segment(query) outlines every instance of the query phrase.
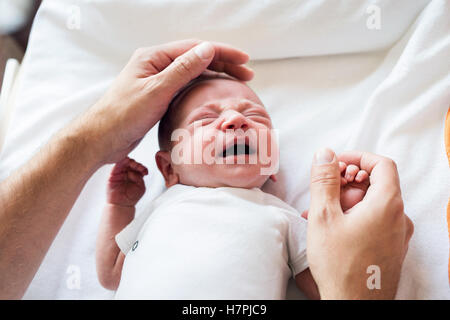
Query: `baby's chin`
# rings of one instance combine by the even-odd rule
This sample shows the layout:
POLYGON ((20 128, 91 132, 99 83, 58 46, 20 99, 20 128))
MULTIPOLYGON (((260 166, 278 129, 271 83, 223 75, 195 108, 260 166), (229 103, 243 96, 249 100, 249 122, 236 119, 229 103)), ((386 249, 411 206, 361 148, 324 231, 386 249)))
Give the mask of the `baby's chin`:
POLYGON ((207 165, 205 164, 192 167, 184 167, 179 176, 180 180, 180 183, 197 187, 209 187, 213 188, 220 187, 230 187, 251 189, 254 188, 261 188, 269 178, 270 176, 261 174, 261 166, 256 164, 221 164, 207 165))
POLYGON ((251 167, 251 165, 233 165, 233 167, 224 168, 223 172, 221 172, 214 177, 214 180, 219 181, 225 186, 231 187, 251 189, 254 188, 261 188, 269 178, 269 176, 265 176, 260 174, 260 168, 251 167))

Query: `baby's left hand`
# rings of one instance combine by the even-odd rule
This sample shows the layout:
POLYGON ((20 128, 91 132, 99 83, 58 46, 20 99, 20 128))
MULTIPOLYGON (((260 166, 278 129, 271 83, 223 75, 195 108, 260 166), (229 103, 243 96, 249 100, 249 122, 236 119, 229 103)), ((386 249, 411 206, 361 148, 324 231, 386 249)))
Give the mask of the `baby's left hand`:
POLYGON ((369 177, 368 173, 364 170, 361 170, 358 166, 351 164, 347 166, 347 164, 343 162, 339 162, 339 166, 341 174, 341 193, 340 200, 342 209, 346 214, 346 211, 350 209, 362 200, 364 197, 370 184, 369 177))
MULTIPOLYGON (((347 166, 347 164, 343 162, 339 162, 339 166, 341 174, 341 182, 340 201, 343 212, 346 213, 359 202, 362 201, 367 191, 370 184, 369 177, 368 173, 365 170, 361 170, 358 166, 352 164, 347 166)), ((305 210, 302 214, 303 218, 307 219, 308 214, 308 210, 305 210)))

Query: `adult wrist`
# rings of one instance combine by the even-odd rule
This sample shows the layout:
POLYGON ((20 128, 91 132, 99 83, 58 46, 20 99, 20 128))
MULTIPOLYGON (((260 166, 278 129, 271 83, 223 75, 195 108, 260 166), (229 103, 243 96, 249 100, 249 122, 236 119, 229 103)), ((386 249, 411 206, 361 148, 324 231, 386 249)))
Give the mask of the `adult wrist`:
POLYGON ((50 143, 50 145, 55 144, 60 150, 63 157, 67 157, 72 161, 76 160, 82 164, 85 172, 91 175, 105 164, 105 157, 101 150, 104 148, 99 146, 99 140, 95 131, 95 128, 91 128, 82 118, 78 118, 73 122, 58 133, 50 143))

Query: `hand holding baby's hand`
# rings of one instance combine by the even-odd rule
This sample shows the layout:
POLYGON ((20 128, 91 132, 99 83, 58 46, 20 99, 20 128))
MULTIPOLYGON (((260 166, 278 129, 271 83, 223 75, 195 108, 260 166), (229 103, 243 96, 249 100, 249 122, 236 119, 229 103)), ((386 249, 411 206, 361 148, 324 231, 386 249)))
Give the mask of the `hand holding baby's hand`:
MULTIPOLYGON (((346 213, 358 203, 362 201, 367 191, 370 184, 369 180, 369 174, 364 170, 362 170, 357 166, 353 164, 348 165, 344 162, 340 161, 339 163, 339 167, 341 174, 341 182, 340 201, 343 213, 346 213)), ((302 213, 302 217, 307 218, 308 214, 308 210, 306 210, 302 213)))
POLYGON ((395 162, 391 159, 367 152, 353 151, 342 152, 338 157, 332 150, 325 148, 315 153, 311 169, 311 198, 307 236, 307 253, 310 270, 317 285, 322 299, 393 299, 397 291, 402 266, 413 231, 413 224, 404 212, 404 205, 401 195, 399 176, 395 162), (376 265, 383 272, 381 290, 371 290, 367 285, 367 266, 376 265))
POLYGON ((134 206, 145 193, 145 186, 143 177, 148 174, 147 168, 134 160, 127 157, 116 164, 111 172, 108 183, 107 194, 107 199, 108 203, 121 206, 134 206))

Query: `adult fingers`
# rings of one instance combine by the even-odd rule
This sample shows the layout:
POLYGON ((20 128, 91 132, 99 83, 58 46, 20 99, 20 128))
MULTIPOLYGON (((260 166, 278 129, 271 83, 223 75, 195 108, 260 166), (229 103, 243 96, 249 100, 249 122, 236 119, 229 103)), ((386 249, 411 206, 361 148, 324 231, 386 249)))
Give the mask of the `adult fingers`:
MULTIPOLYGON (((248 62, 249 58, 248 54, 243 51, 229 45, 217 42, 209 42, 214 46, 215 55, 212 61, 213 62, 221 61, 222 62, 234 64, 244 64, 248 62)), ((190 40, 185 40, 170 42, 160 46, 155 47, 154 50, 160 50, 166 54, 172 61, 178 57, 199 44, 203 43, 203 41, 194 39, 188 39, 190 40)))
POLYGON ((411 219, 405 214, 406 224, 406 243, 410 243, 409 242, 414 232, 414 225, 411 219))
POLYGON ((170 94, 174 94, 191 80, 197 77, 210 66, 218 71, 225 72, 241 80, 250 80, 253 76, 253 72, 245 66, 222 62, 225 61, 236 61, 240 62, 248 60, 247 58, 239 57, 239 52, 236 48, 232 50, 228 48, 218 47, 208 42, 203 42, 179 56, 162 71, 157 76, 165 91, 170 94), (235 53, 235 60, 232 59, 232 53, 235 53), (219 61, 213 62, 214 58, 219 61))
POLYGON ((221 61, 216 61, 218 62, 212 62, 208 67, 208 69, 218 72, 222 72, 234 77, 240 80, 244 81, 248 81, 252 79, 254 75, 254 71, 249 68, 243 65, 239 65, 230 63, 226 63, 221 61))
POLYGON ((161 72, 157 76, 163 87, 169 92, 173 94, 180 89, 190 81, 198 76, 206 69, 213 59, 215 53, 214 48, 210 42, 204 42, 179 56, 161 72))
MULTIPOLYGON (((153 75, 162 71, 172 63, 177 58, 197 46, 203 43, 203 41, 189 39, 191 40, 184 40, 171 42, 161 45, 144 48, 140 48, 136 50, 135 55, 139 61, 145 61, 151 64, 152 69, 153 71, 148 75, 153 75)), ((209 42, 214 48, 214 55, 211 61, 211 65, 216 67, 221 64, 240 65, 247 63, 249 59, 249 55, 243 51, 225 44, 216 42, 209 42)))
POLYGON ((320 150, 314 155, 314 159, 311 170, 311 183, 310 187, 311 191, 311 204, 308 214, 308 218, 310 221, 312 217, 317 218, 321 217, 326 219, 343 213, 340 204, 340 194, 341 178, 338 160, 336 156, 332 150, 326 148, 320 150))

